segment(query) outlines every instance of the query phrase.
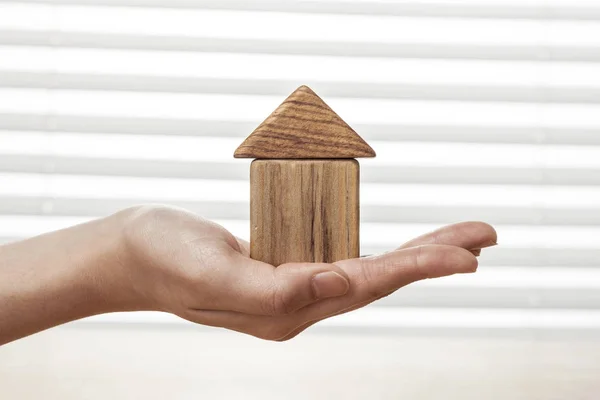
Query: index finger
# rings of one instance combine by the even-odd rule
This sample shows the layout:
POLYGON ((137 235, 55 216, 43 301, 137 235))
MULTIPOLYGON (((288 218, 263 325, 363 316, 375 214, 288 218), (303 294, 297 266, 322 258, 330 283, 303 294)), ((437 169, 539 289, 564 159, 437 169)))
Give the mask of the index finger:
POLYGON ((487 223, 475 221, 463 222, 446 226, 413 239, 399 247, 398 249, 404 249, 416 246, 431 244, 440 244, 457 246, 469 250, 476 250, 496 245, 497 243, 497 234, 494 228, 487 223))

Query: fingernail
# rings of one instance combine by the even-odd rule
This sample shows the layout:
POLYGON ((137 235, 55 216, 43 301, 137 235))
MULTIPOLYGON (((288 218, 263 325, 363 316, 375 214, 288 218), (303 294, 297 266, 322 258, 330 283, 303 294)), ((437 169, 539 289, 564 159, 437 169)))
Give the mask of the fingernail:
POLYGON ((349 283, 345 277, 334 271, 330 271, 321 273, 314 275, 311 283, 315 298, 320 299, 334 297, 343 295, 349 290, 349 283))

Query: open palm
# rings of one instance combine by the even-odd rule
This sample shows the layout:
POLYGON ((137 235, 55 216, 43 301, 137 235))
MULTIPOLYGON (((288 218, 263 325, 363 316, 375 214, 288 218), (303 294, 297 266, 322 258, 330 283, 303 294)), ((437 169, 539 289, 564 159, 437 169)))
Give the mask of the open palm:
POLYGON ((320 320, 359 308, 388 295, 402 287, 419 280, 476 271, 480 249, 496 244, 496 234, 492 226, 479 222, 467 222, 448 226, 417 238, 386 254, 336 262, 332 264, 312 263, 288 263, 277 267, 250 258, 248 243, 235 237, 221 226, 182 210, 163 207, 152 207, 139 210, 131 220, 128 231, 130 254, 139 274, 135 281, 147 283, 137 286, 143 298, 148 299, 147 308, 171 312, 196 323, 227 328, 271 340, 288 340, 320 320))

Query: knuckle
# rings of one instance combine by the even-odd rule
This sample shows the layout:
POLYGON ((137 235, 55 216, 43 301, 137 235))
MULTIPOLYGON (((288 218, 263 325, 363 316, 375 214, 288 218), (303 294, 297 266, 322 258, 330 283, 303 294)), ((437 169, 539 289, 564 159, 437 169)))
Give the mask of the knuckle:
POLYGON ((418 280, 429 279, 429 253, 427 250, 427 246, 418 246, 415 254, 414 255, 414 265, 418 280))
POLYGON ((372 261, 370 260, 365 259, 361 259, 360 262, 360 266, 359 270, 360 274, 360 283, 365 283, 370 281, 372 277, 372 261))
POLYGON ((456 269, 453 267, 456 262, 456 253, 449 246, 441 245, 435 245, 435 247, 429 246, 424 246, 420 247, 418 252, 415 256, 415 268, 418 274, 417 279, 429 279, 448 275, 451 270, 456 269))
POLYGON ((380 256, 379 257, 367 260, 361 260, 360 277, 361 280, 360 285, 367 299, 374 299, 381 296, 381 291, 385 283, 382 283, 380 277, 383 276, 391 276, 387 273, 394 270, 394 262, 390 257, 380 256))
POLYGON ((289 314, 293 311, 292 308, 292 299, 288 296, 284 292, 279 285, 273 285, 272 289, 267 293, 270 293, 266 296, 265 305, 265 311, 267 315, 274 316, 283 316, 289 314))

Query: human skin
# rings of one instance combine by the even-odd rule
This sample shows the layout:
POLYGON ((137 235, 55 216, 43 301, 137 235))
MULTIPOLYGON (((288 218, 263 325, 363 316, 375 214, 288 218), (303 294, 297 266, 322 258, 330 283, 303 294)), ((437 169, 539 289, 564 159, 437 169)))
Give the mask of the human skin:
POLYGON ((138 206, 80 225, 17 242, 0 246, 0 345, 73 320, 110 312, 157 311, 172 313, 195 323, 226 328, 270 340, 288 340, 320 320, 365 306, 415 281, 477 271, 477 258, 482 248, 496 244, 496 233, 492 227, 482 222, 468 222, 448 226, 417 238, 388 253, 332 263, 289 263, 277 267, 249 258, 248 243, 235 237, 221 226, 184 210, 162 206, 138 206))

